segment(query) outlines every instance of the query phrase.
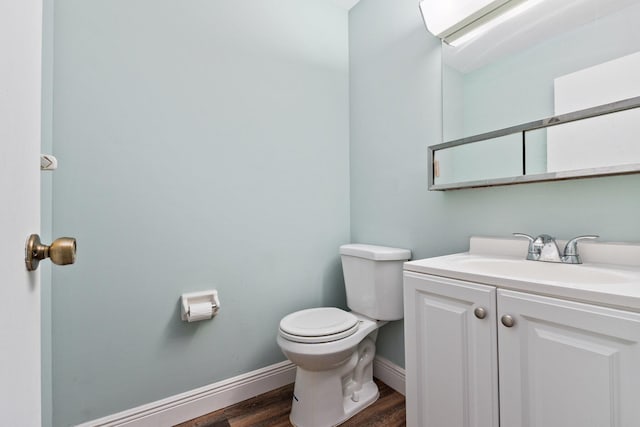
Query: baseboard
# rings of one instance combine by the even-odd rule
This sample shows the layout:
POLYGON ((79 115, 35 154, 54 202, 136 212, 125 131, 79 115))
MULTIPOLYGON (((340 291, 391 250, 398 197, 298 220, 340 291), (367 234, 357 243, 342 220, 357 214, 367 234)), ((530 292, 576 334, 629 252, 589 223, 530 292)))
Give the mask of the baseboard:
POLYGON ((147 427, 170 426, 195 418, 291 383, 295 381, 295 365, 288 361, 284 361, 276 364, 177 395, 102 418, 81 424, 77 427, 147 427))
POLYGON ((373 375, 393 389, 403 395, 405 395, 405 370, 387 359, 380 356, 376 356, 373 363, 373 375))
MULTIPOLYGON (((147 427, 170 426, 198 417, 294 382, 296 366, 287 360, 273 365, 228 379, 115 414, 81 424, 76 427, 147 427)), ((373 363, 373 372, 374 376, 400 393, 405 394, 405 370, 384 357, 376 356, 373 363)))

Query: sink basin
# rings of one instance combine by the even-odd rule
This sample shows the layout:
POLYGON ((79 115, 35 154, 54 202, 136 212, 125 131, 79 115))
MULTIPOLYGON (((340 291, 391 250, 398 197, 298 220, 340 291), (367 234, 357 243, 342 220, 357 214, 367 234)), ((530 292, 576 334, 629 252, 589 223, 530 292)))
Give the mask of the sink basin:
POLYGON ((582 247, 584 264, 570 264, 529 261, 524 258, 527 250, 527 242, 511 239, 472 237, 469 252, 411 261, 404 264, 404 271, 410 274, 420 273, 505 289, 561 298, 582 302, 593 303, 640 312, 640 244, 610 243, 593 243, 582 247))
POLYGON ((532 261, 503 258, 468 257, 457 260, 459 267, 471 273, 536 281, 590 284, 612 284, 628 282, 634 280, 634 276, 623 271, 580 264, 581 265, 532 261))

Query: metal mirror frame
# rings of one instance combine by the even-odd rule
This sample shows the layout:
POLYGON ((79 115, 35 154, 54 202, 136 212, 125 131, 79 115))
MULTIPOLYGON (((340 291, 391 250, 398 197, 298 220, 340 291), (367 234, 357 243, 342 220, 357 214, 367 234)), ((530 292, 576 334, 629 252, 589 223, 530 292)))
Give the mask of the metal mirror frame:
POLYGON ((523 175, 501 178, 470 181, 446 184, 435 184, 435 175, 434 160, 436 151, 463 145, 489 140, 499 137, 521 133, 523 142, 526 132, 550 127, 577 121, 633 109, 640 107, 640 96, 627 99, 565 114, 551 117, 486 133, 434 145, 428 147, 428 156, 429 174, 428 189, 434 191, 441 191, 470 188, 487 187, 560 180, 640 173, 640 163, 628 164, 624 165, 553 172, 548 173, 525 175, 523 170, 523 175))

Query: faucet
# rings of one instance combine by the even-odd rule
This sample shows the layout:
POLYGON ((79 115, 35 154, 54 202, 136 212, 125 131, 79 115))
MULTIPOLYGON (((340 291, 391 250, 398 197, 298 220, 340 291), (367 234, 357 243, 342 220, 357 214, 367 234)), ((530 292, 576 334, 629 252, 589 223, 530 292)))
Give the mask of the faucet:
POLYGON ((564 255, 561 255, 555 238, 543 233, 535 238, 531 236, 523 233, 513 233, 514 236, 527 238, 529 241, 528 251, 526 260, 549 262, 576 264, 582 264, 581 258, 578 252, 578 241, 585 239, 594 239, 600 237, 596 235, 587 235, 575 237, 567 242, 564 249, 564 255))

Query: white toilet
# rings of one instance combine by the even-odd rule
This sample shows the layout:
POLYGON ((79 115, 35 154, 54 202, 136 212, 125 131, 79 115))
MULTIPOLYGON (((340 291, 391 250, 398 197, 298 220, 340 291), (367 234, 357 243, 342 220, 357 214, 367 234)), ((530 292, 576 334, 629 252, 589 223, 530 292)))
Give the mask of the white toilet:
POLYGON ((348 312, 332 307, 315 308, 294 312, 281 319, 277 341, 285 356, 297 366, 294 394, 290 420, 296 427, 328 427, 340 424, 377 400, 379 394, 372 375, 372 362, 375 355, 375 344, 378 328, 388 321, 403 319, 402 264, 411 258, 410 250, 358 244, 348 244, 340 247, 347 299, 347 304, 352 311, 348 312))

